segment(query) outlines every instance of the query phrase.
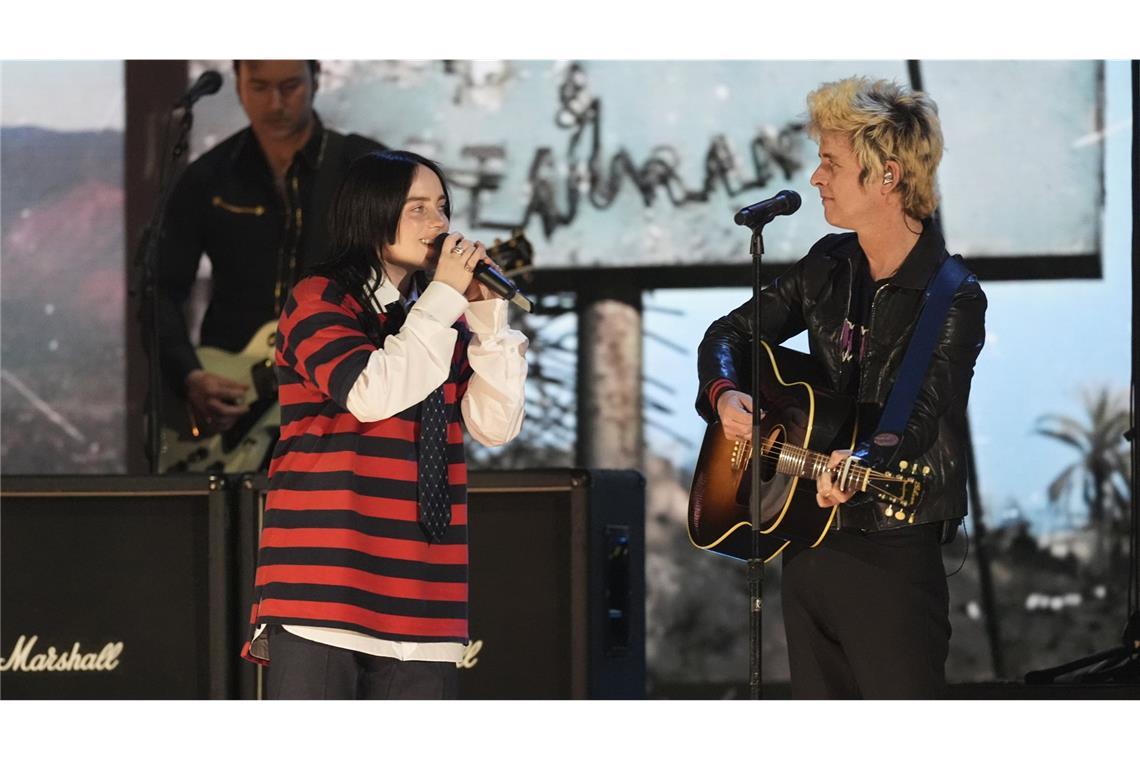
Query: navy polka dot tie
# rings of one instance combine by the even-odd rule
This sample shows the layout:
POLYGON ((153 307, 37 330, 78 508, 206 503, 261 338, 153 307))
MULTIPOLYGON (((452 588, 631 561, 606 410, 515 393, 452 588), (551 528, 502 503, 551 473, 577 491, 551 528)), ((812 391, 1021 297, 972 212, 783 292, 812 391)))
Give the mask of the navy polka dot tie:
POLYGON ((450 494, 447 465, 447 425, 442 385, 428 395, 420 405, 421 415, 418 448, 418 521, 430 540, 439 543, 442 539, 451 520, 450 494))

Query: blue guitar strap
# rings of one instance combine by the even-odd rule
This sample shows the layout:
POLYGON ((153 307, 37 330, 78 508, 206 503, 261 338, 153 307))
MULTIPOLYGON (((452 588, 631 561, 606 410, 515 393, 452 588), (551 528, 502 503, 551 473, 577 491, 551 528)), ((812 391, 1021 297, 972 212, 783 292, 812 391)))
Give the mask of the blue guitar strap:
POLYGON ((911 339, 874 435, 858 445, 853 455, 873 467, 881 467, 888 463, 900 442, 919 390, 928 368, 936 342, 943 326, 954 296, 964 281, 976 281, 975 276, 968 271, 959 256, 948 256, 924 292, 919 320, 911 339))

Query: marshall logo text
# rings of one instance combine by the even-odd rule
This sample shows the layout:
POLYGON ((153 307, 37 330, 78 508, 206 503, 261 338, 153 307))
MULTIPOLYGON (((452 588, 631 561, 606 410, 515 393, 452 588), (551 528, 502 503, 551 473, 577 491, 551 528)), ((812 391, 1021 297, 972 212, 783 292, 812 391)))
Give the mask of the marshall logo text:
POLYGON ((98 652, 81 652, 79 642, 75 642, 69 651, 58 652, 54 646, 48 647, 47 651, 33 654, 33 650, 38 640, 37 634, 29 638, 21 634, 8 658, 0 657, 0 671, 50 672, 97 671, 112 671, 120 664, 119 660, 124 648, 123 642, 109 642, 98 652))
POLYGON ((464 669, 474 668, 479 660, 477 656, 483 647, 483 640, 477 640, 475 641, 469 641, 464 651, 462 659, 457 664, 457 668, 464 669))

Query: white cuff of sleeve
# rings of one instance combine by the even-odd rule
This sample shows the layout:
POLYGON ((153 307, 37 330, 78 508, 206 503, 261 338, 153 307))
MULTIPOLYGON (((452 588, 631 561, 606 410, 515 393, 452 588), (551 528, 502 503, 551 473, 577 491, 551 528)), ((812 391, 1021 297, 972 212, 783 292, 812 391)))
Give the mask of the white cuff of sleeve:
POLYGON ((489 336, 498 334, 507 328, 508 301, 498 298, 467 303, 466 312, 468 325, 475 334, 481 336, 489 336))
POLYGON ((418 312, 430 317, 434 321, 448 327, 454 324, 464 312, 468 304, 466 297, 447 284, 433 281, 423 292, 410 311, 408 315, 418 312))

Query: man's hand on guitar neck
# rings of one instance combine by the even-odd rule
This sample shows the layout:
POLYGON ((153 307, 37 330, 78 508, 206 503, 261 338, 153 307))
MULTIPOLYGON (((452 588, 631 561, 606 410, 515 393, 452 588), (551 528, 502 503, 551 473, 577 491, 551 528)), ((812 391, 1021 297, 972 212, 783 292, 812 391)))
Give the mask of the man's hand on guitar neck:
MULTIPOLYGON (((725 390, 717 400, 717 413, 722 425, 722 429, 727 439, 732 440, 751 440, 753 416, 753 406, 751 397, 747 394, 736 390, 725 390)), ((761 409, 761 418, 765 414, 761 409)))
POLYGON ((837 485, 835 473, 845 460, 852 456, 852 450, 836 450, 831 453, 826 469, 817 480, 817 504, 822 508, 829 508, 846 502, 851 499, 855 491, 844 491, 837 485))
POLYGON ((205 435, 223 432, 230 429, 238 419, 249 411, 249 406, 243 402, 249 386, 222 376, 208 372, 202 369, 197 369, 188 373, 186 383, 187 397, 194 418, 192 422, 205 435))

